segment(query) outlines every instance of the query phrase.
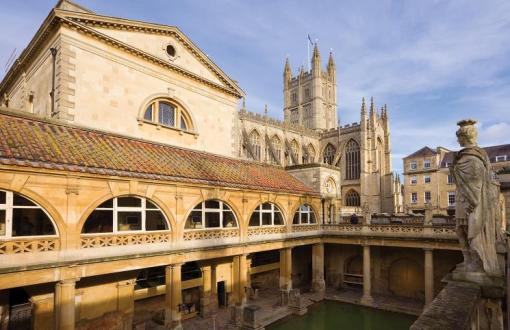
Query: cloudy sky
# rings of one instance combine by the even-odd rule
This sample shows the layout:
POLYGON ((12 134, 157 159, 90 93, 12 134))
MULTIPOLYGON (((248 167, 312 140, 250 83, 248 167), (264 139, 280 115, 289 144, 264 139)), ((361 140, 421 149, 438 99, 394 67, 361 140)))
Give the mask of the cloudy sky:
MULTIPOLYGON (((456 148, 455 138, 456 122, 464 117, 479 119, 481 145, 510 144, 510 0, 474 1, 389 1, 383 0, 321 1, 261 0, 256 1, 226 0, 179 1, 157 0, 133 1, 77 0, 80 4, 100 14, 129 18, 177 26, 187 35, 247 92, 247 107, 252 111, 262 112, 266 103, 272 116, 282 119, 282 76, 285 57, 289 57, 294 72, 302 65, 307 65, 307 33, 318 41, 325 66, 328 52, 332 49, 337 66, 338 98, 339 117, 342 125, 358 121, 361 98, 374 96, 377 107, 387 103, 391 124, 391 133, 394 171, 402 171, 401 158, 426 145, 456 148)), ((19 55, 57 0, 0 0, 0 45, 0 76, 4 75, 4 65, 15 47, 19 55)))

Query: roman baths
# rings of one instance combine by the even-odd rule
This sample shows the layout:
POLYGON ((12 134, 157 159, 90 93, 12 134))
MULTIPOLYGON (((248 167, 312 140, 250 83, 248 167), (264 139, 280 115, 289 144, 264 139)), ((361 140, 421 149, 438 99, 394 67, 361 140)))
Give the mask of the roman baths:
POLYGON ((401 178, 392 171, 389 107, 367 98, 359 99, 359 122, 339 126, 336 63, 331 51, 324 66, 317 42, 312 46, 309 70, 292 71, 289 58, 283 64, 283 121, 246 109, 246 92, 177 27, 103 15, 68 0, 59 0, 0 82, 0 330, 23 329, 120 329, 371 329, 502 329, 506 318, 506 233, 505 201, 510 185, 495 182, 486 152, 478 147, 476 121, 463 120, 451 128, 451 137, 457 136, 461 149, 449 170, 456 183, 457 204, 451 205, 454 213, 435 214, 425 206, 421 214, 404 209, 401 178))

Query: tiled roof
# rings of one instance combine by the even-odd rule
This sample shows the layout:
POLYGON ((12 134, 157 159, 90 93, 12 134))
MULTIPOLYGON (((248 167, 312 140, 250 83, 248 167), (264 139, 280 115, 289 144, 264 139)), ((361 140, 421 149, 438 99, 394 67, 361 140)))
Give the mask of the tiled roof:
POLYGON ((307 193, 313 194, 313 190, 281 168, 273 166, 219 156, 204 152, 190 150, 111 134, 14 114, 0 112, 0 164, 98 174, 141 178, 205 184, 219 186, 278 192, 307 193))
POLYGON ((430 156, 438 154, 437 153, 437 152, 427 146, 425 146, 417 151, 405 157, 404 159, 418 157, 430 156))

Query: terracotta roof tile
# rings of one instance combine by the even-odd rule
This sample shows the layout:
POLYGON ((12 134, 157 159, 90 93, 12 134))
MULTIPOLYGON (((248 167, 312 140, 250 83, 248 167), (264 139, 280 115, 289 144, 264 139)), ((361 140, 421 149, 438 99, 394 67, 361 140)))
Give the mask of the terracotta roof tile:
POLYGON ((196 151, 90 130, 28 117, 21 115, 0 113, 0 164, 99 174, 205 184, 217 186, 252 189, 267 191, 314 194, 312 189, 279 167, 224 157, 204 152, 196 151))

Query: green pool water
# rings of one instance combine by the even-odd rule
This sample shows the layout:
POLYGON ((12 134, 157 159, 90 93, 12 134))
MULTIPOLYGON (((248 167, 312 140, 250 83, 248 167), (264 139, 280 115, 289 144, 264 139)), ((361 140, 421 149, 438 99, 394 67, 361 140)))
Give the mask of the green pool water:
POLYGON ((323 301, 309 307, 307 315, 301 316, 292 316, 281 320, 266 327, 267 330, 324 330, 328 329, 337 330, 400 330, 409 329, 412 323, 416 320, 415 316, 398 313, 379 310, 350 304, 330 301, 323 301))

